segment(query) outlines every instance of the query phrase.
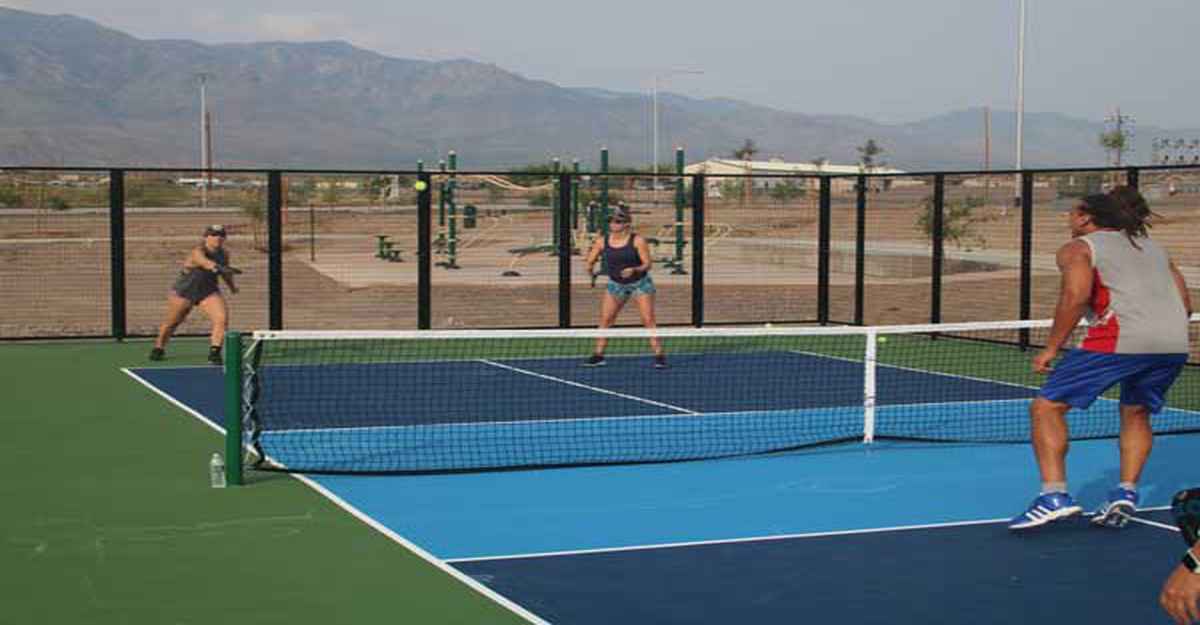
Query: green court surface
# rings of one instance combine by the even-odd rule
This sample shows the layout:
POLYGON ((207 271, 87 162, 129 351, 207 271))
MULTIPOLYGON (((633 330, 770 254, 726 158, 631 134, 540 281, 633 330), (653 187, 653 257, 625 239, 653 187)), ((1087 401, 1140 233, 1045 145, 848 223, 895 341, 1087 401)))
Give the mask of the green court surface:
MULTIPOLYGON (((122 373, 120 367, 146 366, 147 342, 94 341, 0 344, 0 376, 4 381, 0 451, 0 498, 4 503, 0 523, 0 624, 46 623, 111 625, 119 624, 278 623, 290 625, 347 623, 498 624, 524 622, 346 513, 298 481, 283 474, 254 475, 252 487, 220 490, 209 488, 208 458, 223 447, 220 436, 122 373)), ((206 347, 203 341, 181 340, 173 344, 167 365, 202 364, 206 347)))

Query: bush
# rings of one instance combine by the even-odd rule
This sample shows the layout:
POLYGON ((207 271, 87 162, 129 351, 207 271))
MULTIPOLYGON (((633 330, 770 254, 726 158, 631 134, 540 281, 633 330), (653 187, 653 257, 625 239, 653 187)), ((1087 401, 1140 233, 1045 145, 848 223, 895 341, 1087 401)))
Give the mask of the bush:
POLYGON ((0 206, 10 208, 20 207, 22 203, 21 195, 14 187, 10 185, 0 186, 0 206))

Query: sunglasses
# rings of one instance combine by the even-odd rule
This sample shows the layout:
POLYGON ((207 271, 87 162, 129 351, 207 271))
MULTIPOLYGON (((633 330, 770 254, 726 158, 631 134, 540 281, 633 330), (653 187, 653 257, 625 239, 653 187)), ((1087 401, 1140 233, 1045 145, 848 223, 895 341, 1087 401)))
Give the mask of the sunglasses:
POLYGON ((630 221, 626 219, 617 219, 613 218, 608 220, 611 223, 616 223, 625 224, 630 223, 630 221))

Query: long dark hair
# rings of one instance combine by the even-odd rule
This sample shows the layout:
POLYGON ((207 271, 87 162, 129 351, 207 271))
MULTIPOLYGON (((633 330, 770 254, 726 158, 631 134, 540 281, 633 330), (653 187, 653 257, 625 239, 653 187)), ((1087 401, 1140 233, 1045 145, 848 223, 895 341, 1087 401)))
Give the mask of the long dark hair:
POLYGON ((1091 217, 1093 223, 1099 227, 1115 229, 1122 231, 1134 247, 1140 249, 1135 238, 1148 236, 1148 231, 1152 226, 1150 220, 1154 215, 1145 200, 1137 190, 1128 186, 1120 186, 1105 194, 1095 194, 1084 197, 1079 208, 1091 217))

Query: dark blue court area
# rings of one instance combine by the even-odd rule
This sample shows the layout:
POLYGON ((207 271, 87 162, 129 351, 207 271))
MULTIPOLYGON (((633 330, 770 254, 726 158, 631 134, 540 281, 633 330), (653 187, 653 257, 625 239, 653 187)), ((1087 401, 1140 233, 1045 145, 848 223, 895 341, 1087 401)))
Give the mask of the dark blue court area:
MULTIPOLYGON (((967 623, 977 625, 1008 625, 1018 623, 1163 623, 1154 599, 1172 563, 1169 555, 1182 550, 1182 542, 1170 532, 1137 524, 1122 531, 1104 531, 1080 519, 1015 537, 1000 523, 935 528, 544 557, 458 562, 454 566, 552 622, 576 625, 608 625, 614 623, 840 623, 891 625, 898 623, 967 623)), ((1147 513, 1145 517, 1169 523, 1167 512, 1147 513)))
MULTIPOLYGON (((1158 589, 1184 547, 1177 533, 1137 522, 1122 530, 1091 527, 1084 517, 1014 535, 1003 522, 1022 510, 1038 489, 1036 466, 1028 444, 889 441, 811 447, 791 452, 687 462, 427 475, 309 475, 303 478, 326 497, 405 546, 415 545, 432 561, 482 585, 481 591, 530 615, 532 622, 564 625, 784 623, 923 624, 1108 623, 1150 625, 1169 622, 1157 606, 1158 589)), ((579 434, 570 446, 547 440, 545 447, 588 454, 630 434, 663 436, 645 448, 653 453, 669 452, 668 437, 687 448, 698 431, 714 440, 741 436, 748 424, 772 430, 770 445, 805 429, 788 424, 830 423, 862 438, 862 364, 794 353, 795 369, 761 365, 762 355, 672 360, 673 369, 655 372, 646 358, 613 358, 605 369, 581 369, 575 359, 357 365, 329 376, 328 386, 293 367, 274 371, 271 392, 308 397, 310 393, 337 393, 334 400, 293 417, 276 442, 299 436, 326 455, 369 449, 395 465, 422 451, 411 444, 387 446, 396 431, 417 431, 438 455, 507 440, 511 453, 545 454, 525 435, 579 434), (354 399, 354 379, 372 387, 386 381, 396 393, 388 403, 354 399), (722 389, 712 373, 737 370, 738 380, 722 389), (798 384, 816 368, 824 372, 821 386, 798 384), (433 443, 433 432, 455 430, 454 436, 433 443), (361 419, 370 425, 339 426, 342 419, 361 419), (590 430, 557 428, 585 423, 590 430)), ((928 372, 880 367, 878 422, 885 430, 891 420, 930 429, 957 423, 1021 432, 1031 388, 928 372)), ((1159 436, 1140 485, 1144 520, 1168 522, 1163 508, 1175 491, 1196 484, 1200 436, 1159 436)), ((218 429, 223 422, 222 377, 218 367, 140 369, 132 372, 143 383, 218 429)), ((1097 507, 1117 478, 1116 440, 1074 441, 1069 458, 1070 488, 1086 511, 1097 507)), ((1072 418, 1116 427, 1116 406, 1104 401, 1072 418)))

